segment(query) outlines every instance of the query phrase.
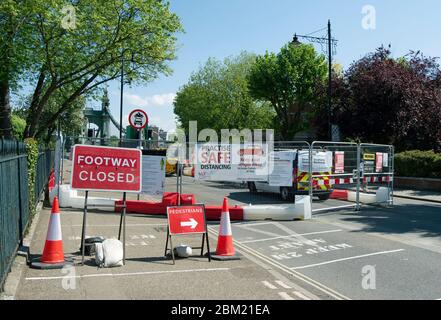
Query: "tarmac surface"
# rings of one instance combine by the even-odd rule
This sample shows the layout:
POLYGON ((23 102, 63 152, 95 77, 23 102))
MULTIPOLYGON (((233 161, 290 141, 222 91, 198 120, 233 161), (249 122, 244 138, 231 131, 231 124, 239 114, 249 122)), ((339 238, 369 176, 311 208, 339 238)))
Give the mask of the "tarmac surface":
MULTIPOLYGON (((363 299, 441 299, 441 205, 433 203, 408 199, 396 199, 393 208, 365 206, 358 213, 350 208, 317 213, 312 220, 280 222, 270 221, 248 222, 233 222, 232 227, 235 247, 242 257, 239 261, 211 262, 205 257, 195 257, 177 260, 175 265, 164 254, 166 235, 166 217, 127 215, 127 227, 126 266, 102 270, 95 266, 93 257, 88 257, 86 265, 69 266, 62 270, 38 270, 26 268, 21 277, 15 299, 168 299, 191 300, 196 299, 217 300, 232 299, 255 300, 363 299)), ((214 205, 220 205, 224 196, 228 197, 231 205, 253 203, 281 203, 277 196, 268 194, 250 195, 248 191, 234 185, 214 183, 200 184, 186 177, 183 186, 183 193, 195 193, 198 202, 214 205)), ((62 209, 62 226, 64 250, 67 256, 78 262, 81 258, 78 253, 80 244, 82 212, 62 209)), ((87 236, 118 237, 119 214, 95 211, 88 215, 87 236)), ((31 252, 36 255, 42 252, 46 235, 50 209, 42 210, 31 245, 31 252)), ((349 204, 343 201, 330 200, 326 201, 314 201, 314 209, 320 209, 349 204)), ((211 252, 215 250, 219 223, 209 223, 211 252)), ((177 238, 174 243, 200 246, 201 236, 177 238)), ((176 190, 176 177, 167 178, 167 191, 176 190)))

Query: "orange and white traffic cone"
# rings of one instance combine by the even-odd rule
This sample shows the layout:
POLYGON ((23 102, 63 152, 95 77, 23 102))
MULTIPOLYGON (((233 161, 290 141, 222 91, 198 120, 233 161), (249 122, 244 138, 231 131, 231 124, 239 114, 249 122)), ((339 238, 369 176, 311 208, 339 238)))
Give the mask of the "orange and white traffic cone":
POLYGON ((218 239, 216 253, 211 257, 215 260, 239 260, 240 258, 236 255, 233 243, 233 238, 232 234, 230 218, 228 206, 228 199, 224 198, 221 217, 218 239))
POLYGON ((57 197, 55 197, 53 203, 46 240, 42 256, 40 260, 31 263, 31 267, 32 266, 39 269, 53 269, 62 268, 65 264, 63 248, 60 215, 59 205, 57 197))

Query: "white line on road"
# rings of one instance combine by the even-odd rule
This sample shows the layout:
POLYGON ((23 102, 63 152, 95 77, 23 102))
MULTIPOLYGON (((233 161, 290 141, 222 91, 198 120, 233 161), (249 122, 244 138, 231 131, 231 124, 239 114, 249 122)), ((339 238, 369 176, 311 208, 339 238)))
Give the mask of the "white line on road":
POLYGON ((291 287, 286 284, 282 281, 278 280, 275 281, 275 282, 282 287, 286 289, 291 289, 291 287))
POLYGON ((266 225, 274 224, 274 222, 259 222, 255 223, 243 222, 235 223, 237 222, 233 223, 232 222, 232 226, 235 226, 244 228, 253 226, 266 225))
POLYGON ((200 269, 180 270, 158 271, 143 272, 123 273, 119 273, 111 274, 113 273, 97 274, 91 274, 68 277, 70 276, 64 276, 42 277, 31 277, 24 279, 29 281, 36 280, 55 280, 67 278, 81 278, 104 277, 117 277, 126 276, 149 275, 161 274, 178 273, 182 273, 201 272, 224 271, 228 271, 232 268, 213 268, 211 269, 200 269))
POLYGON ((333 233, 343 231, 340 229, 335 229, 337 230, 332 230, 316 232, 307 233, 301 234, 297 234, 285 236, 281 236, 269 238, 253 240, 241 241, 238 241, 243 244, 250 243, 258 242, 269 241, 273 240, 290 238, 295 237, 311 235, 324 234, 329 233, 333 233))
POLYGON ((278 293, 280 297, 281 297, 285 300, 295 300, 295 299, 285 292, 280 292, 278 293))
POLYGON ((308 297, 300 292, 296 291, 295 291, 292 293, 301 299, 306 300, 310 300, 312 299, 308 297))
POLYGON ((399 249, 397 250, 385 251, 368 254, 350 257, 339 259, 328 261, 323 262, 314 264, 297 267, 289 268, 292 270, 297 270, 302 269, 319 266, 328 264, 338 262, 356 259, 372 256, 384 254, 393 253, 404 251, 404 249, 399 249))
MULTIPOLYGON (((233 240, 237 247, 247 253, 267 263, 280 269, 294 277, 312 286, 334 298, 338 300, 350 300, 350 298, 338 292, 315 280, 297 271, 289 269, 288 267, 273 259, 248 246, 241 244, 235 240, 233 240)), ((208 228, 212 235, 218 236, 218 231, 212 227, 208 227, 208 228)))
POLYGON ((269 288, 269 289, 274 290, 278 288, 270 283, 271 282, 266 281, 262 281, 262 284, 269 288))

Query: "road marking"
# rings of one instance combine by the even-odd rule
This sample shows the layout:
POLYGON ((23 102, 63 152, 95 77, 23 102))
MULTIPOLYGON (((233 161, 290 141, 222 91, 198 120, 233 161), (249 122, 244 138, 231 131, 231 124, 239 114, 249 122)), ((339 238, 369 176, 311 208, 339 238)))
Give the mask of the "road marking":
POLYGON ((279 239, 283 239, 295 237, 311 235, 323 234, 330 233, 340 232, 343 230, 339 229, 335 229, 337 230, 332 230, 316 232, 307 233, 301 234, 297 234, 285 236, 281 236, 270 238, 261 239, 253 240, 241 241, 240 243, 244 244, 249 243, 261 242, 275 240, 279 239))
MULTIPOLYGON (((143 272, 123 273, 118 273, 92 274, 73 276, 67 278, 83 278, 104 277, 119 277, 126 276, 149 275, 164 274, 177 273, 181 273, 202 272, 225 271, 231 270, 231 268, 214 268, 210 269, 198 269, 180 270, 158 271, 143 272)), ((42 280, 54 280, 63 279, 68 276, 54 276, 52 277, 31 277, 24 279, 29 281, 42 280)))
POLYGON ((296 270, 308 268, 318 266, 324 265, 332 263, 350 260, 362 258, 372 256, 384 254, 393 253, 404 251, 404 249, 399 249, 397 250, 385 251, 368 254, 350 257, 339 259, 328 261, 323 262, 314 264, 291 268, 291 270, 296 270))
POLYGON ((291 287, 283 282, 284 281, 276 280, 275 282, 282 287, 286 289, 291 289, 291 287))
MULTIPOLYGON (((269 257, 261 253, 260 252, 240 243, 233 239, 233 243, 234 242, 237 248, 241 249, 245 252, 271 265, 276 267, 294 277, 304 282, 326 294, 338 300, 351 300, 350 298, 305 275, 297 271, 289 269, 288 267, 269 257)), ((218 236, 218 232, 212 227, 208 227, 209 230, 213 235, 218 236)))
POLYGON ((295 299, 285 292, 279 292, 279 294, 278 292, 279 296, 285 300, 295 300, 295 299))
POLYGON ((262 284, 269 288, 269 289, 274 290, 278 288, 267 281, 262 281, 262 284))
POLYGON ((263 225, 267 225, 274 224, 274 222, 262 222, 254 223, 243 222, 239 223, 232 223, 232 226, 243 227, 241 228, 245 227, 245 228, 247 227, 263 225))
POLYGON ((293 291, 292 293, 301 299, 306 300, 310 300, 312 299, 308 297, 300 292, 296 291, 293 291))

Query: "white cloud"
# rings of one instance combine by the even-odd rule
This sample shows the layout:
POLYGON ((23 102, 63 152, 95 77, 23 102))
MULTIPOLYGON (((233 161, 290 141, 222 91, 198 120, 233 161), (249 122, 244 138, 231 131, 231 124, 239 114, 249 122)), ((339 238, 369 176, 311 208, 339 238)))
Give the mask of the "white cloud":
POLYGON ((124 127, 129 125, 128 119, 129 113, 132 109, 140 108, 147 112, 149 119, 149 125, 155 125, 166 131, 174 130, 176 126, 173 109, 173 102, 176 95, 175 93, 159 94, 148 96, 142 96, 134 92, 132 93, 125 93, 124 96, 125 99, 124 104, 125 111, 123 117, 123 123, 124 127))
POLYGON ((134 107, 144 107, 142 108, 151 107, 156 107, 171 106, 176 96, 176 93, 158 94, 156 95, 143 97, 139 95, 135 94, 125 93, 124 96, 128 104, 134 107))

